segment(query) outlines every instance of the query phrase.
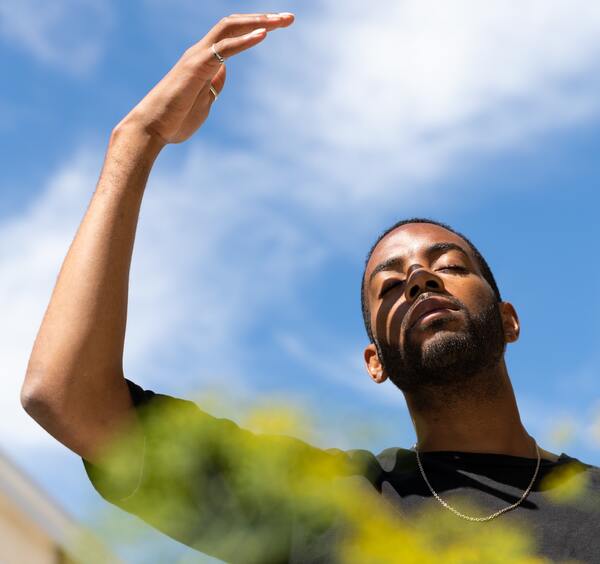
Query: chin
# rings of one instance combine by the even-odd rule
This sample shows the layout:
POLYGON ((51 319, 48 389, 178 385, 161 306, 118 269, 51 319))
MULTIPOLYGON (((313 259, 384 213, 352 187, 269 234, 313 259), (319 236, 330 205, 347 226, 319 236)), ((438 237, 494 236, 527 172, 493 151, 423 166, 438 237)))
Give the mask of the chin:
POLYGON ((454 331, 446 329, 439 329, 435 331, 430 331, 424 332, 421 336, 420 340, 422 344, 423 348, 431 346, 437 343, 444 343, 455 340, 464 338, 464 333, 459 331, 454 331))
POLYGON ((430 367, 442 368, 454 365, 465 353, 469 348, 468 337, 464 332, 445 330, 439 330, 434 333, 423 338, 421 346, 421 356, 423 364, 430 367))
POLYGON ((456 338, 464 338, 465 334, 464 327, 457 328, 455 323, 449 323, 448 320, 440 319, 432 322, 425 327, 416 331, 413 329, 410 334, 409 338, 413 340, 414 343, 421 343, 422 346, 426 346, 429 343, 456 338), (451 329, 449 326, 455 326, 451 329))

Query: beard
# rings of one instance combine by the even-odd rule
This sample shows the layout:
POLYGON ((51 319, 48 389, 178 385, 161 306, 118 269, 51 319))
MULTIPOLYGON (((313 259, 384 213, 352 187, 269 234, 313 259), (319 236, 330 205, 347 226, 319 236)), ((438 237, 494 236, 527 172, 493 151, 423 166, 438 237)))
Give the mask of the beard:
POLYGON ((391 381, 401 390, 412 394, 425 402, 427 398, 443 398, 446 403, 455 396, 463 395, 466 385, 470 383, 471 392, 475 391, 473 383, 484 384, 485 394, 490 394, 500 383, 486 380, 485 375, 501 361, 505 348, 504 333, 499 303, 493 302, 476 314, 471 314, 459 300, 454 300, 468 319, 466 328, 461 331, 443 331, 447 320, 439 319, 430 324, 430 329, 440 329, 429 341, 423 344, 411 339, 410 332, 405 333, 404 345, 398 348, 375 340, 381 362, 391 381))

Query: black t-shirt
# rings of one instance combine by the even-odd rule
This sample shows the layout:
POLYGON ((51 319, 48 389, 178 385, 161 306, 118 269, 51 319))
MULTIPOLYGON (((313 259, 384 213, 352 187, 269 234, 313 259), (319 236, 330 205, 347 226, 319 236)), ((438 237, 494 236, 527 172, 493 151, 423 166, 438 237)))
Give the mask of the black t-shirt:
MULTIPOLYGON (((423 524, 440 541, 440 517, 454 519, 456 526, 470 527, 470 533, 484 539, 499 523, 526 533, 539 555, 557 561, 600 562, 600 469, 562 453, 556 462, 542 459, 537 477, 527 498, 517 507, 486 523, 471 523, 454 516, 433 497, 418 468, 414 450, 391 447, 376 455, 366 450, 319 449, 293 437, 251 433, 229 420, 211 417, 193 402, 145 390, 127 380, 144 434, 143 448, 135 450, 126 444, 120 446, 119 455, 99 466, 83 460, 89 479, 103 498, 186 545, 229 562, 250 563, 292 562, 301 563, 337 561, 337 547, 353 529, 338 512, 321 507, 318 500, 329 495, 337 482, 350 483, 359 497, 368 491, 383 497, 399 522, 409 527, 420 523, 414 534, 423 535, 423 524), (308 466, 313 480, 305 481, 308 466)), ((515 456, 444 451, 420 454, 429 483, 443 500, 470 516, 486 516, 518 501, 533 477, 537 460, 515 456)), ((366 502, 364 515, 357 515, 364 524, 376 518, 366 502)))

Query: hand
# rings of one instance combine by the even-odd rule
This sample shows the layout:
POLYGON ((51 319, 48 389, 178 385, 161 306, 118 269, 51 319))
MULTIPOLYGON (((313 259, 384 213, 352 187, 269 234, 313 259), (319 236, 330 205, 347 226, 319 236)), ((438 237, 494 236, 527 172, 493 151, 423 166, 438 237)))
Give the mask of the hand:
POLYGON ((226 75, 225 65, 219 63, 211 48, 214 43, 217 52, 226 59, 260 43, 266 36, 268 32, 277 28, 290 26, 295 17, 290 13, 272 14, 234 14, 222 19, 197 43, 188 49, 166 75, 133 109, 120 123, 117 127, 122 129, 130 127, 149 135, 161 145, 185 141, 199 128, 206 119, 215 98, 209 89, 211 85, 219 92, 223 89, 226 75))

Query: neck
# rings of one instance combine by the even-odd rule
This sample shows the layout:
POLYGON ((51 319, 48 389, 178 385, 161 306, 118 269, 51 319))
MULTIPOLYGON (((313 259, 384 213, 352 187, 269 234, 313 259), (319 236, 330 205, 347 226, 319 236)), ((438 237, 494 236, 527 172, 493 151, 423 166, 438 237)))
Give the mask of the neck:
POLYGON ((468 452, 493 453, 535 458, 536 454, 534 440, 526 431, 521 421, 513 389, 503 359, 499 365, 469 380, 464 389, 442 390, 444 389, 423 390, 418 393, 404 393, 415 428, 419 452, 446 450, 468 452))

